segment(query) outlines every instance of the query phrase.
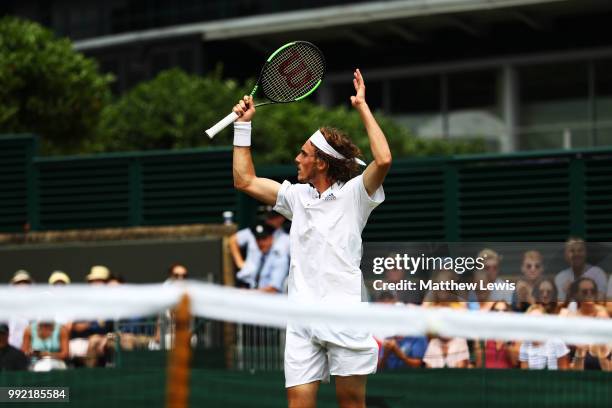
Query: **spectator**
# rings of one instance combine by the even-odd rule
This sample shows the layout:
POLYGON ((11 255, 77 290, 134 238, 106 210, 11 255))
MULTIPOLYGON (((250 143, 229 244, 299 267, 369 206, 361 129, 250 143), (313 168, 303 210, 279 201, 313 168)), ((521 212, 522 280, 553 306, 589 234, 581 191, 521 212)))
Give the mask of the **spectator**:
POLYGON ((48 281, 50 285, 67 285, 71 283, 71 281, 69 277, 65 272, 61 271, 54 271, 50 276, 48 281))
POLYGON ((173 263, 168 269, 168 277, 165 283, 167 283, 179 280, 186 280, 189 276, 187 267, 179 263, 173 263))
POLYGON ((25 270, 17 270, 13 276, 10 281, 11 284, 16 286, 19 285, 30 285, 34 282, 29 273, 25 270))
MULTIPOLYGON (((69 344, 70 356, 76 365, 80 365, 84 364, 89 367, 93 367, 97 365, 104 365, 107 356, 112 352, 112 344, 108 343, 109 333, 113 333, 113 325, 111 321, 97 320, 92 321, 76 321, 69 325, 69 336, 70 340, 69 344)), ((110 277, 110 271, 106 266, 96 265, 90 269, 90 273, 86 276, 87 284, 94 286, 106 285, 110 277)))
POLYGON ((22 350, 27 356, 31 358, 31 367, 36 371, 36 364, 43 359, 47 359, 56 360, 55 368, 66 368, 64 361, 69 357, 69 346, 68 329, 60 324, 55 322, 43 321, 31 323, 24 333, 22 350))
POLYGON ((100 265, 96 265, 91 267, 90 272, 86 277, 87 283, 91 285, 105 285, 110 277, 110 270, 106 266, 100 265))
POLYGON ((566 241, 564 255, 569 267, 561 271, 556 275, 555 279, 558 295, 560 301, 565 301, 567 296, 570 285, 577 279, 581 277, 587 277, 592 279, 596 284, 598 293, 597 298, 603 298, 606 289, 607 279, 606 274, 600 267, 591 265, 586 262, 587 256, 586 246, 584 240, 572 237, 566 241))
POLYGON ((239 231, 230 238, 230 248, 236 264, 240 269, 237 274, 237 278, 247 284, 249 288, 272 293, 284 292, 284 285, 289 269, 289 240, 281 237, 276 242, 274 236, 275 231, 273 227, 264 223, 256 225, 250 229, 244 229, 239 231), (247 245, 247 258, 241 263, 241 257, 238 258, 239 246, 247 245), (254 242, 250 240, 250 236, 254 237, 254 242))
MULTIPOLYGON (((377 338, 376 340, 379 345, 379 358, 378 369, 395 369, 409 367, 421 367, 425 350, 427 347, 427 338, 424 336, 409 336, 405 337, 399 336, 390 336, 381 341, 377 338)), ((393 293, 385 291, 381 293, 377 302, 391 305, 396 304, 401 305, 401 303, 397 303, 393 293)))
MULTIPOLYGON (((163 349, 168 350, 173 347, 176 330, 175 318, 173 309, 168 309, 164 311, 164 313, 159 315, 152 340, 149 344, 149 349, 163 349)), ((173 263, 168 269, 168 277, 163 285, 179 284, 184 283, 189 277, 189 271, 185 265, 178 263, 173 263)), ((193 333, 191 340, 193 346, 197 341, 197 336, 193 333)), ((195 321, 196 320, 192 317, 190 324, 193 330, 195 321)))
MULTIPOLYGON (((423 300, 423 307, 449 307, 455 309, 463 309, 467 308, 465 300, 466 297, 464 293, 451 290, 439 289, 441 290, 431 290, 426 293, 423 300)), ((438 283, 454 281, 458 280, 458 276, 454 271, 447 269, 444 269, 433 272, 432 277, 433 275, 432 281, 438 283)))
MULTIPOLYGON (((155 316, 153 319, 149 319, 141 317, 135 317, 120 320, 116 331, 119 336, 120 347, 125 350, 146 349, 155 339, 155 316)), ((116 275, 111 275, 108 281, 107 285, 112 286, 116 286, 124 284, 125 280, 122 276, 116 275)))
POLYGON ((433 338, 430 340, 424 356, 423 361, 427 368, 442 368, 446 367, 453 368, 467 368, 468 366, 470 356, 467 341, 462 338, 448 338, 440 337, 438 338, 433 338))
MULTIPOLYGON (((23 340, 24 333, 29 324, 29 320, 19 316, 14 316, 9 319, 8 325, 9 327, 9 344, 18 349, 21 349, 23 340)), ((33 284, 33 280, 28 272, 24 270, 17 270, 10 281, 11 286, 17 289, 24 289, 29 287, 33 284)))
POLYGON ((597 299, 597 284, 593 279, 586 277, 581 277, 576 280, 570 285, 568 293, 568 298, 565 304, 566 308, 562 310, 560 314, 566 316, 575 316, 594 317, 607 318, 608 316, 606 309, 602 306, 596 303, 597 299))
POLYGON ((534 304, 542 306, 546 314, 551 314, 555 315, 559 313, 559 306, 556 286, 553 280, 549 278, 543 278, 538 281, 534 287, 532 294, 534 300, 534 304))
MULTIPOLYGON (((595 281, 591 278, 581 277, 576 280, 570 285, 566 307, 559 313, 564 316, 574 316, 602 318, 607 319, 608 315, 606 308, 596 303, 597 289, 595 281)), ((573 357, 572 366, 573 370, 602 370, 602 368, 607 368, 608 363, 607 358, 610 353, 610 350, 607 345, 578 345, 573 347, 569 357, 573 357)))
MULTIPOLYGON (((520 366, 524 369, 534 369, 565 370, 569 368, 569 350, 563 341, 554 339, 543 342, 533 341, 526 341, 521 344, 519 355, 520 366)), ((545 309, 540 305, 533 305, 528 309, 526 313, 531 315, 538 316, 545 314, 545 309)))
POLYGON ((419 279, 414 275, 406 276, 405 270, 401 268, 392 268, 388 269, 385 269, 384 276, 384 282, 389 283, 399 283, 406 280, 411 280, 416 283, 418 289, 412 290, 395 290, 391 291, 397 300, 403 303, 420 304, 423 299, 423 293, 419 288, 419 279))
POLYGON ((385 339, 379 349, 379 369, 396 369, 410 367, 421 367, 427 346, 427 338, 424 336, 409 336, 405 337, 399 336, 393 336, 385 339))
POLYGON ((495 302, 491 300, 491 291, 486 289, 480 289, 487 284, 488 280, 487 272, 483 269, 481 270, 475 270, 473 274, 473 283, 477 284, 477 289, 469 292, 468 295, 468 303, 467 305, 469 310, 476 310, 489 311, 495 302))
MULTIPOLYGON (((497 369, 506 369, 518 366, 518 357, 519 345, 517 342, 488 339, 484 343, 484 356, 481 342, 477 341, 475 343, 476 367, 481 367, 497 369)), ((508 312, 510 308, 507 303, 499 301, 494 303, 490 309, 490 312, 497 312, 501 313, 508 312)))
POLYGON ((19 349, 9 344, 9 336, 10 334, 8 325, 4 323, 0 323, 0 372, 4 371, 23 370, 27 370, 29 364, 29 360, 25 354, 19 349))
POLYGON ((524 253, 521 268, 522 277, 517 281, 515 290, 512 297, 512 310, 520 312, 526 311, 530 305, 535 304, 535 300, 533 296, 533 291, 536 284, 542 276, 543 272, 543 257, 539 251, 531 250, 524 253))
MULTIPOLYGON (((486 248, 478 253, 478 257, 484 259, 484 268, 486 279, 485 285, 488 283, 495 283, 502 284, 506 282, 500 278, 499 279, 500 266, 502 258, 497 252, 491 249, 486 248)), ((488 300, 493 302, 498 301, 504 301, 509 304, 512 302, 512 291, 506 290, 494 290, 488 291, 489 295, 488 300)))

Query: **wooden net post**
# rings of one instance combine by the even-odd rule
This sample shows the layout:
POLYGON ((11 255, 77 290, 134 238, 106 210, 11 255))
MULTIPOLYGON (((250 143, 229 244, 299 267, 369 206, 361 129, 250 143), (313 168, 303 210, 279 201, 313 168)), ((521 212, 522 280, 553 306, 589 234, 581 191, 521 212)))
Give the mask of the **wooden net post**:
POLYGON ((190 374, 191 348, 191 323, 190 300, 187 294, 184 294, 175 310, 175 333, 174 344, 169 354, 168 361, 166 385, 166 408, 188 408, 190 374))

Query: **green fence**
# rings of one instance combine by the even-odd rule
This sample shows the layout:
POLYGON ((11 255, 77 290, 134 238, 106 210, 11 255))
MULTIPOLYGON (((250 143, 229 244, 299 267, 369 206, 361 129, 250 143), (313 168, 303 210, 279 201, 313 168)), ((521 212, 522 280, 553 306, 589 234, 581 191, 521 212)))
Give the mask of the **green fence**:
MULTIPOLYGON (((561 241, 571 235, 578 235, 593 241, 610 241, 612 235, 612 148, 574 151, 534 152, 505 155, 483 155, 428 159, 396 159, 385 183, 386 200, 372 215, 364 234, 366 241, 561 241)), ((257 203, 232 189, 231 149, 196 149, 177 151, 126 153, 79 157, 36 157, 36 139, 30 135, 0 138, 0 231, 22 231, 26 225, 34 230, 221 222, 221 213, 226 210, 235 211, 240 226, 249 225, 256 213, 257 203)), ((273 178, 295 180, 295 166, 262 166, 258 171, 259 175, 273 178)))
MULTIPOLYGON (((499 408, 574 408, 578 407, 609 408, 612 403, 612 374, 604 372, 576 372, 509 370, 414 369, 398 372, 385 372, 368 377, 367 408, 403 408, 408 407, 431 408, 465 407, 474 408, 494 407, 499 408)), ((22 372, 14 373, 7 372, 0 375, 0 387, 33 386, 70 387, 70 406, 96 408, 110 407, 151 408, 164 407, 166 378, 164 369, 122 369, 80 369, 43 373, 22 372)), ((236 408, 286 407, 283 372, 265 372, 251 373, 209 369, 192 369, 191 374, 190 406, 236 408)), ((323 384, 319 392, 318 407, 337 407, 333 384, 323 384)), ((69 405, 58 403, 45 403, 44 407, 64 407, 69 405)), ((40 403, 19 403, 20 407, 39 407, 40 403)))

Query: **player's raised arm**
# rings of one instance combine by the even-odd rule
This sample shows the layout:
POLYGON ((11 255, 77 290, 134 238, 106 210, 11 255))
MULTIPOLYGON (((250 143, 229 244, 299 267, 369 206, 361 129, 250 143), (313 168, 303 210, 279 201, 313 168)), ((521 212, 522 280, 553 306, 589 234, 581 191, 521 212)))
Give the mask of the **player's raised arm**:
POLYGON ((370 147, 374 158, 373 162, 369 164, 363 174, 364 185, 369 195, 372 195, 382 184, 390 168, 392 160, 392 156, 387 141, 383 132, 376 121, 365 100, 365 84, 363 78, 359 69, 355 69, 353 81, 356 93, 356 95, 351 97, 351 104, 359 113, 364 124, 370 143, 370 147))
POLYGON ((238 104, 234 106, 233 111, 239 116, 234 125, 233 173, 234 186, 239 190, 244 192, 256 199, 270 205, 274 205, 276 202, 280 184, 274 180, 257 177, 255 171, 250 150, 251 140, 251 120, 255 113, 255 106, 252 96, 245 96, 238 104))

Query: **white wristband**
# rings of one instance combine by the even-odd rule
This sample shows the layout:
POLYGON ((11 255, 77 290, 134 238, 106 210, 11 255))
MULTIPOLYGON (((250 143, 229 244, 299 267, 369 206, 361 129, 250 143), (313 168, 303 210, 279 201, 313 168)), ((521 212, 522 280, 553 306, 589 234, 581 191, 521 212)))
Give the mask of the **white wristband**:
POLYGON ((234 122, 234 135, 233 144, 234 146, 247 147, 251 146, 251 121, 247 122, 234 122))

